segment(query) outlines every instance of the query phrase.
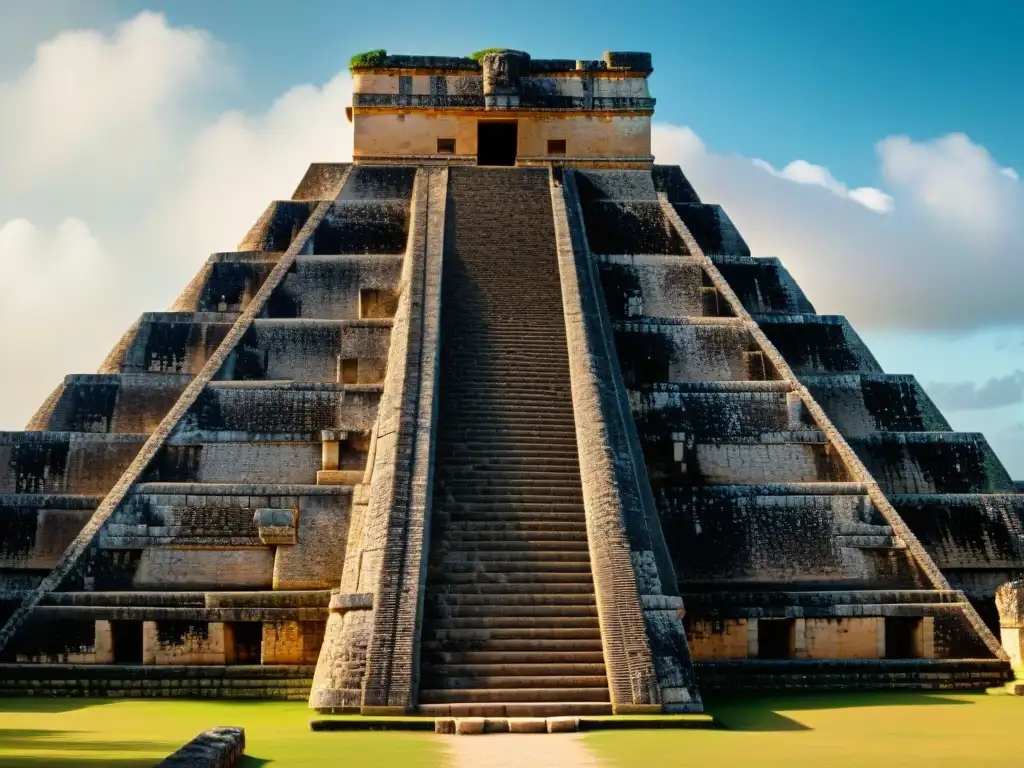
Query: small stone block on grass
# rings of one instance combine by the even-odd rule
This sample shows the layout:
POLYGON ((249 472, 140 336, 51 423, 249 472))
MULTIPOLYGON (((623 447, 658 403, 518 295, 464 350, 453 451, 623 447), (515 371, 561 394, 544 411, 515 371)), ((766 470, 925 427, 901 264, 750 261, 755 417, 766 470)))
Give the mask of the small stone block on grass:
POLYGON ((547 729, 547 733, 561 733, 576 732, 578 729, 579 719, 574 717, 552 717, 546 719, 547 729))
POLYGON ((456 735, 472 735, 483 734, 486 721, 484 718, 455 718, 454 722, 456 735))
POLYGON ((509 718, 508 723, 510 733, 547 733, 547 724, 544 718, 509 718))

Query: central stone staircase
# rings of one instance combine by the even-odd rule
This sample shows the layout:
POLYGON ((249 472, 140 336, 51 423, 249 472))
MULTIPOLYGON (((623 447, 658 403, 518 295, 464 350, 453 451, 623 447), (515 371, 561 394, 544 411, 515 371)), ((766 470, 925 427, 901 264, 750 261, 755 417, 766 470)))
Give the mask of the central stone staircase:
POLYGON ((587 541, 561 295, 547 170, 451 168, 443 274, 440 402, 430 556, 422 646, 420 710, 430 714, 467 714, 497 716, 607 713, 611 711, 587 541))

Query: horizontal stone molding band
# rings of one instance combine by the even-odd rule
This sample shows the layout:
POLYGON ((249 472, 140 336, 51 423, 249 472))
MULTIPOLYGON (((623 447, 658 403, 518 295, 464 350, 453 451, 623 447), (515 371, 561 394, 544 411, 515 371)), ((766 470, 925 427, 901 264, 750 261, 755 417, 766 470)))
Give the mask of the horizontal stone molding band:
MULTIPOLYGON (((57 565, 36 588, 28 593, 0 631, 0 652, 6 646, 44 595, 56 589, 72 571, 84 553, 139 480, 150 463, 167 441, 172 432, 219 370, 263 309, 272 294, 288 273, 299 254, 305 251, 315 231, 333 204, 333 199, 318 203, 313 212, 294 238, 246 308, 238 317, 218 347, 151 434, 135 458, 108 493, 85 525, 63 554, 57 565)), ((334 191, 334 199, 340 194, 351 172, 350 166, 345 170, 334 191)))
POLYGON ((336 593, 331 595, 329 608, 332 613, 343 613, 356 610, 372 610, 373 606, 373 593, 344 594, 336 593))
MULTIPOLYGON (((735 316, 740 319, 761 351, 769 360, 781 378, 787 381, 798 395, 813 420, 825 435, 856 482, 862 483, 869 498, 898 538, 903 541, 909 554, 935 589, 943 591, 952 591, 948 581, 881 489, 879 485, 807 388, 798 378, 776 347, 769 340, 754 317, 749 313, 713 261, 705 254, 664 193, 658 192, 659 203, 665 217, 684 240, 687 250, 700 264, 735 316)), ((987 648, 998 660, 1007 661, 1008 656, 996 638, 961 591, 958 596, 963 605, 963 614, 987 648)))

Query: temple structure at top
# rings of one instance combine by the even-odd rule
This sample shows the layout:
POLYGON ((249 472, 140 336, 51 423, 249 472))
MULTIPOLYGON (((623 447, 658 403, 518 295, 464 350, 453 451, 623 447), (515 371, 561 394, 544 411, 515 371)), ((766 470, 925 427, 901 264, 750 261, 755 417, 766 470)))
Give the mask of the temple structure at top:
POLYGON ((556 162, 597 167, 642 168, 652 165, 650 132, 655 100, 649 95, 648 76, 653 72, 650 53, 606 52, 602 60, 534 59, 522 51, 495 50, 470 58, 376 55, 353 62, 354 96, 349 115, 354 124, 353 159, 358 163, 430 163, 508 166, 542 165, 556 162))
POLYGON ((652 162, 648 53, 606 53, 601 61, 539 60, 503 49, 464 59, 362 54, 354 58, 354 163, 313 163, 288 199, 272 200, 234 251, 211 254, 168 311, 143 313, 95 373, 71 374, 58 384, 23 431, 0 433, 0 695, 299 697, 319 711, 539 717, 701 711, 703 692, 846 688, 976 689, 1005 682, 1024 650, 1024 496, 980 433, 956 433, 913 376, 885 372, 845 317, 820 314, 778 258, 755 256, 722 207, 702 200, 680 168, 652 162))

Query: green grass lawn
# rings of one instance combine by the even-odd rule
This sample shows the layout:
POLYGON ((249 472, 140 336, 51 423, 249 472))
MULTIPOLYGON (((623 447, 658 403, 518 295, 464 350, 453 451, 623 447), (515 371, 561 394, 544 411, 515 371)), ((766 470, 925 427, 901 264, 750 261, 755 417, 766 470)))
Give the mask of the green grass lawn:
POLYGON ((242 766, 260 766, 269 763, 284 766, 352 765, 369 768, 375 766, 421 766, 428 768, 444 765, 447 748, 444 740, 429 734, 390 732, 356 732, 312 733, 308 726, 312 713, 304 702, 270 702, 141 700, 23 699, 0 699, 0 766, 6 768, 16 766, 27 768, 111 765, 117 768, 152 766, 202 731, 217 725, 245 727, 246 731, 246 757, 242 766))
POLYGON ((869 766, 876 768, 903 766, 942 768, 949 766, 1020 766, 1024 749, 1016 737, 1024 728, 1024 697, 977 694, 880 693, 794 696, 731 701, 713 700, 705 705, 728 730, 594 732, 584 736, 586 746, 613 768, 632 768, 638 766, 794 766, 869 766))
MULTIPOLYGON (((1016 737, 1024 725, 1024 697, 977 694, 866 693, 707 701, 708 709, 726 726, 726 730, 673 730, 605 731, 582 734, 583 743, 609 768, 698 765, 703 768, 741 764, 756 766, 929 766, 1017 766, 1024 752, 1016 737)), ((379 766, 444 766, 454 738, 394 731, 313 733, 307 728, 312 715, 304 703, 147 700, 0 699, 0 767, 152 766, 202 730, 219 724, 246 727, 247 757, 243 765, 357 765, 363 768, 379 766)), ((501 755, 503 736, 461 737, 487 739, 501 755)))

